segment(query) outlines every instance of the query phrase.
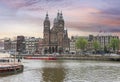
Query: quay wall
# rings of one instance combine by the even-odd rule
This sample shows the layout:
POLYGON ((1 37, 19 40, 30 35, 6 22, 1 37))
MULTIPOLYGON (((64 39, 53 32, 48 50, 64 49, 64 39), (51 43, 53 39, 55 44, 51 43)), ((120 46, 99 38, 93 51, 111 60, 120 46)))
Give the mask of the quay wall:
POLYGON ((81 56, 75 57, 77 56, 72 56, 70 57, 57 57, 57 59, 62 60, 91 60, 104 61, 120 61, 120 57, 116 57, 104 56, 81 56))
MULTIPOLYGON (((120 56, 109 56, 95 55, 86 56, 84 55, 56 55, 58 56, 54 56, 55 57, 59 60, 91 60, 104 61, 120 61, 120 56)), ((17 57, 24 58, 26 56, 37 57, 41 57, 46 56, 47 57, 52 56, 54 55, 48 55, 50 56, 44 55, 22 55, 18 56, 18 55, 15 57, 19 58, 17 57)))

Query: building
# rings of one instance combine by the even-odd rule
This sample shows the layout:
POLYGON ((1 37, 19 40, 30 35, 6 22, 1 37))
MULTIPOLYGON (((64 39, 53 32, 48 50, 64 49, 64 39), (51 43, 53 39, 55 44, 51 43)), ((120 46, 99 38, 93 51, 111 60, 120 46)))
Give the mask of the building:
POLYGON ((16 40, 6 39, 4 41, 4 49, 5 51, 10 53, 11 54, 15 54, 17 50, 16 49, 17 45, 17 41, 16 40))
POLYGON ((10 52, 11 48, 11 40, 9 39, 5 39, 4 42, 4 49, 6 52, 10 52))
POLYGON ((18 52, 24 54, 40 54, 42 50, 43 46, 40 46, 44 44, 39 43, 43 40, 40 38, 30 37, 18 36, 16 37, 18 38, 12 39, 5 39, 4 42, 4 49, 5 51, 10 53, 13 54, 17 54, 18 52))
POLYGON ((43 48, 44 44, 43 39, 40 39, 38 45, 39 46, 38 49, 40 55, 43 55, 44 53, 44 49, 43 48))
POLYGON ((5 51, 10 53, 13 54, 19 54, 17 53, 24 54, 42 54, 43 52, 43 39, 39 38, 31 37, 18 36, 12 39, 4 39, 4 43, 3 41, 4 45, 4 49, 5 51))
POLYGON ((50 28, 50 19, 49 21, 48 12, 46 15, 44 22, 43 39, 44 37, 43 42, 44 40, 44 53, 55 53, 56 52, 61 53, 65 52, 69 50, 69 42, 68 33, 66 29, 65 31, 65 24, 62 13, 63 12, 59 13, 58 11, 57 16, 54 20, 54 23, 52 28, 50 28))
MULTIPOLYGON (((87 36, 72 36, 70 42, 70 53, 73 54, 81 52, 80 51, 80 49, 77 49, 75 44, 78 38, 83 38, 87 40, 90 38, 87 36)), ((87 47, 86 48, 87 50, 87 47)))
POLYGON ((3 50, 4 48, 4 39, 0 39, 0 50, 3 50))
POLYGON ((25 49, 27 54, 39 54, 39 42, 40 38, 30 37, 29 37, 25 39, 25 49))
POLYGON ((17 40, 13 40, 12 42, 11 40, 11 53, 13 54, 17 52, 17 40))
POLYGON ((72 35, 70 42, 70 52, 71 54, 75 54, 76 52, 76 45, 75 47, 76 38, 73 36, 72 35))
POLYGON ((87 48, 87 51, 90 52, 93 50, 93 46, 94 36, 93 35, 89 35, 87 48))
POLYGON ((117 35, 113 35, 109 33, 99 33, 98 35, 94 37, 94 40, 98 41, 100 45, 100 47, 102 50, 103 51, 106 49, 108 49, 112 38, 120 39, 119 38, 117 35))
POLYGON ((25 53, 25 37, 23 36, 17 36, 17 43, 16 48, 17 52, 21 53, 25 53))

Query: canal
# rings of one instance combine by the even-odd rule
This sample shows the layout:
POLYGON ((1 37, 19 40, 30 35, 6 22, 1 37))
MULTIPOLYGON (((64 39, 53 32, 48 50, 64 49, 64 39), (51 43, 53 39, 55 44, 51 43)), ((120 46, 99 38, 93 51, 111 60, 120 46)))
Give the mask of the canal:
POLYGON ((64 60, 50 61, 32 60, 23 60, 24 68, 24 72, 19 74, 13 75, 8 76, 0 77, 0 82, 120 82, 120 64, 119 62, 101 61, 92 61, 74 60, 64 60))

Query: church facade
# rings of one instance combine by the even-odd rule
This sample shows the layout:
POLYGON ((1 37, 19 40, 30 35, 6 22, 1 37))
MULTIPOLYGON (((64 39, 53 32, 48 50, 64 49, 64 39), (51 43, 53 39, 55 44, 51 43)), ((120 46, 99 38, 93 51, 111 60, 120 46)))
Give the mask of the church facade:
POLYGON ((63 18, 62 11, 60 14, 58 11, 57 16, 54 20, 52 28, 50 25, 51 25, 50 22, 49 17, 47 12, 44 22, 43 37, 44 49, 44 53, 60 53, 69 52, 69 47, 70 43, 69 45, 70 41, 68 37, 68 33, 66 29, 65 31, 65 23, 63 18))

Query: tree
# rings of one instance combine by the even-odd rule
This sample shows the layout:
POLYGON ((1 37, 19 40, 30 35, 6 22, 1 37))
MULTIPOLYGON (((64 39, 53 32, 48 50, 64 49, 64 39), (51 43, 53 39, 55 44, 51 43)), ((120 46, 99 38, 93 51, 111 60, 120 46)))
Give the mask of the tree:
POLYGON ((81 49, 83 51, 86 49, 88 42, 85 38, 78 38, 76 41, 75 46, 76 44, 77 49, 81 49))
POLYGON ((114 52, 115 53, 117 53, 115 52, 119 50, 119 43, 120 43, 119 39, 115 38, 112 38, 110 42, 110 45, 112 49, 114 52))
POLYGON ((100 48, 100 45, 98 41, 95 40, 93 43, 93 47, 96 53, 100 48))
POLYGON ((108 46, 104 46, 104 53, 108 53, 108 46))

